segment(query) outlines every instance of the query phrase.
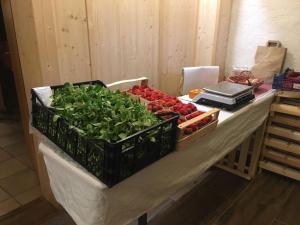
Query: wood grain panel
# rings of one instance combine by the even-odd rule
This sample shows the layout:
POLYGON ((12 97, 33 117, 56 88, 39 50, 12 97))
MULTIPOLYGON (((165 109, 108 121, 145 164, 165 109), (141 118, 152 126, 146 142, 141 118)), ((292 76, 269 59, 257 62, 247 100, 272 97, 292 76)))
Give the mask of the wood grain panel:
POLYGON ((135 0, 121 0, 107 1, 87 0, 87 6, 89 30, 91 58, 92 62, 92 75, 93 79, 100 79, 107 83, 123 79, 135 78, 142 76, 148 76, 151 85, 158 86, 158 42, 159 0, 148 0, 143 1, 135 0))
POLYGON ((182 67, 194 65, 195 50, 196 44, 196 32, 198 17, 198 8, 199 0, 180 0, 176 1, 168 0, 163 0, 160 5, 160 35, 159 39, 160 43, 159 48, 159 61, 160 83, 161 89, 173 95, 177 95, 179 91, 179 84, 182 67))
POLYGON ((56 43, 57 52, 59 69, 61 82, 74 82, 90 80, 91 76, 89 45, 87 20, 85 0, 52 0, 52 8, 48 9, 54 13, 54 19, 56 43))
POLYGON ((217 28, 218 18, 218 8, 219 0, 200 0, 199 9, 198 23, 197 32, 197 41, 195 59, 195 64, 200 66, 204 66, 215 65, 215 58, 214 60, 215 55, 216 39, 217 37, 215 32, 217 28))
POLYGON ((43 85, 52 85, 59 84, 61 80, 60 77, 58 52, 56 40, 55 19, 51 1, 37 0, 32 0, 32 9, 34 13, 36 33, 37 39, 38 50, 40 58, 40 63, 43 80, 43 85))
POLYGON ((220 74, 219 79, 220 81, 224 79, 225 73, 226 56, 227 52, 228 41, 230 26, 231 18, 232 4, 232 0, 222 0, 218 1, 218 10, 217 14, 218 14, 216 29, 216 39, 214 57, 214 64, 220 66, 220 74))
POLYGON ((37 39, 36 34, 34 17, 32 9, 32 4, 31 0, 26 0, 22 1, 16 0, 12 0, 11 3, 15 29, 19 55, 21 64, 23 77, 24 79, 25 93, 27 97, 28 109, 30 106, 30 88, 40 86, 44 83, 41 75, 40 60, 38 52, 37 39))

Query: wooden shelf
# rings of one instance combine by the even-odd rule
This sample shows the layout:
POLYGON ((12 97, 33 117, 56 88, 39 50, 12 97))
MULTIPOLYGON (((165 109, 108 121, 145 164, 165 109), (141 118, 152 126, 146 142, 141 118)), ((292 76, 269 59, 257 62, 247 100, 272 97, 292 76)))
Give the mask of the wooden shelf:
POLYGON ((282 140, 283 139, 271 138, 270 137, 265 139, 264 144, 267 146, 275 148, 285 152, 295 154, 300 156, 300 145, 299 145, 295 143, 282 140))
POLYGON ((281 124, 290 126, 300 128, 300 120, 294 117, 278 114, 275 115, 271 117, 270 118, 271 121, 274 122, 281 124))
POLYGON ((258 167, 286 176, 300 181, 300 134, 299 130, 300 126, 300 108, 299 104, 300 92, 277 91, 275 101, 271 106, 269 119, 265 134, 263 153, 258 167))
POLYGON ((300 116, 300 107, 298 106, 291 105, 280 103, 274 103, 271 105, 271 109, 269 109, 273 112, 276 112, 283 113, 295 116, 300 116))
POLYGON ((300 98, 300 92, 290 91, 278 91, 276 94, 277 97, 290 98, 295 98, 293 99, 300 98))
POLYGON ((296 131, 292 129, 285 128, 273 125, 269 125, 271 126, 268 126, 267 131, 268 133, 276 135, 282 137, 294 140, 300 142, 300 132, 296 131))
POLYGON ((296 180, 300 181, 300 173, 298 170, 290 168, 286 166, 276 163, 268 161, 261 161, 259 164, 260 167, 266 170, 282 175, 296 180))
POLYGON ((285 165, 299 169, 300 169, 300 158, 295 157, 293 156, 278 152, 273 150, 267 149, 264 153, 264 157, 273 161, 281 163, 285 165))

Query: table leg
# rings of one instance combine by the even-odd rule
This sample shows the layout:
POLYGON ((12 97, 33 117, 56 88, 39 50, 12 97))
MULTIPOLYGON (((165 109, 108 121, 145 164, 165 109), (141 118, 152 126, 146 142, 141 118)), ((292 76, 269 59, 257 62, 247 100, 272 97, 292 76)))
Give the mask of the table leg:
POLYGON ((147 213, 144 214, 138 218, 138 225, 147 225, 148 224, 147 221, 147 213))

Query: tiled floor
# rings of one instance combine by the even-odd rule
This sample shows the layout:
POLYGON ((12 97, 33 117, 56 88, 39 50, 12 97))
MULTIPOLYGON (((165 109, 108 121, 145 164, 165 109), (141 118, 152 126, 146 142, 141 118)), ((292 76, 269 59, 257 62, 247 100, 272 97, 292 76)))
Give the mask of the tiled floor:
POLYGON ((33 169, 24 141, 20 124, 13 121, 0 121, 0 217, 40 197, 40 190, 37 177, 33 169))

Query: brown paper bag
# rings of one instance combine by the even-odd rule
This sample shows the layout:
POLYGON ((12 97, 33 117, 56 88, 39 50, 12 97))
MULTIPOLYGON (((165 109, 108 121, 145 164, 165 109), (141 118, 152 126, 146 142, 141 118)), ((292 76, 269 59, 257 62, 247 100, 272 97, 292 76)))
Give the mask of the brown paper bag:
POLYGON ((287 50, 286 48, 282 48, 280 42, 278 41, 268 41, 267 46, 258 46, 255 57, 255 64, 252 68, 251 71, 254 76, 262 80, 266 83, 272 83, 273 78, 274 74, 281 72, 284 63, 287 50))

